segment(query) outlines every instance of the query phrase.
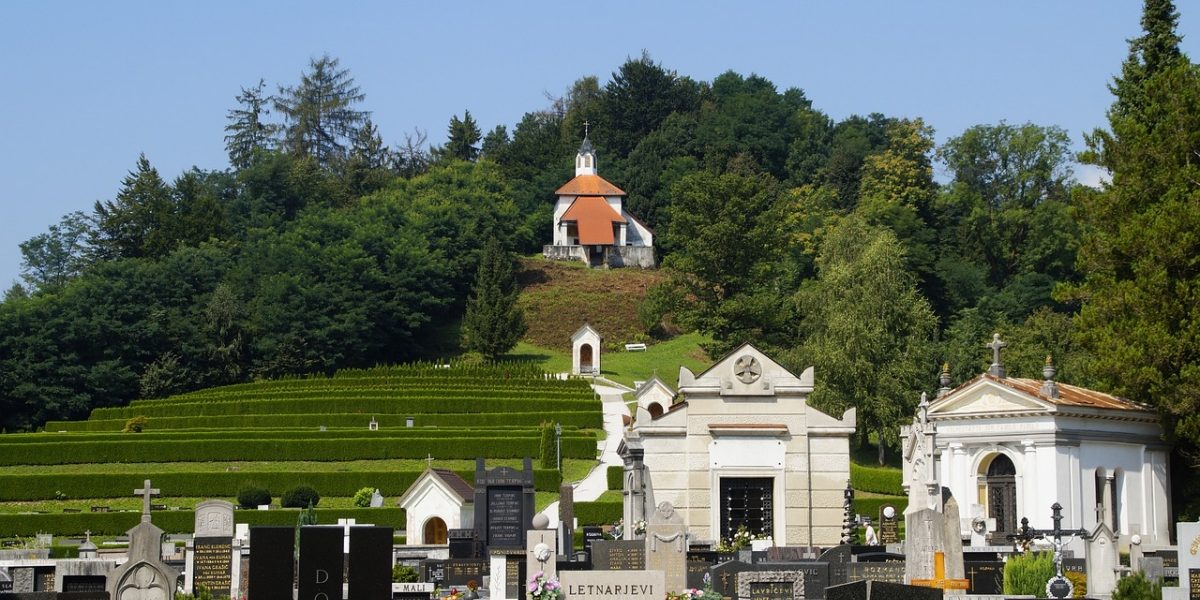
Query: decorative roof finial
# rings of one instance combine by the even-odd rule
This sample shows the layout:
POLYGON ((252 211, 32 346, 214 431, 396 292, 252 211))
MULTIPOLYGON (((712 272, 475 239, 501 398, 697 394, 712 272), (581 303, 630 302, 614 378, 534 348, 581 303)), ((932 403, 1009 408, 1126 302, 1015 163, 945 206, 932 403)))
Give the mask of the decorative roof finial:
POLYGON ((1054 379, 1056 373, 1056 369, 1051 355, 1047 355, 1043 369, 1044 381, 1041 387, 1041 393, 1048 398, 1059 398, 1059 389, 1054 379))
POLYGON ((926 392, 921 392, 920 402, 918 406, 919 422, 924 426, 928 421, 928 413, 929 405, 926 392))
POLYGON ((583 123, 585 130, 585 139, 589 138, 588 137, 588 132, 590 124, 586 119, 583 123))
POLYGON ((938 394, 938 398, 943 397, 951 391, 951 387, 950 386, 952 381, 948 362, 944 362, 942 368, 939 380, 941 387, 938 394))
POLYGON ((998 378, 1006 378, 1006 372, 1001 360, 1001 349, 1005 348, 1008 344, 1001 341, 999 333, 994 333, 992 342, 984 346, 993 350, 993 359, 987 373, 998 378))

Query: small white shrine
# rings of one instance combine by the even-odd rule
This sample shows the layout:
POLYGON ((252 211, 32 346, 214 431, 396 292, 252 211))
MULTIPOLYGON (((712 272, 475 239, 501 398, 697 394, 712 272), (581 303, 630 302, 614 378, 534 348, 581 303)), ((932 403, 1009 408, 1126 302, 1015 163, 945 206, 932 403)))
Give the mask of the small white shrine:
POLYGON ((591 325, 586 323, 571 336, 572 346, 572 374, 579 375, 599 375, 601 371, 601 350, 603 338, 591 325))
MULTIPOLYGON (((1006 545, 1024 516, 1033 528, 1049 529, 1052 504, 1062 504, 1063 528, 1093 531, 1102 523, 1113 532, 1122 551, 1127 549, 1131 535, 1138 534, 1144 544, 1169 544, 1169 447, 1163 442, 1159 418, 1148 406, 1108 394, 1054 381, 1056 370, 1048 356, 1041 380, 1007 377, 1000 351, 1007 345, 996 335, 990 345, 994 358, 988 371, 951 390, 948 368, 944 368, 937 400, 922 403, 912 426, 901 429, 906 448, 928 446, 929 452, 905 452, 904 486, 923 485, 920 475, 929 459, 940 485, 949 488, 961 508, 961 535, 976 544, 1006 545)), ((1076 540, 1070 548, 1082 553, 1082 541, 1076 540)))
POLYGON ((455 472, 447 469, 427 468, 404 493, 398 500, 398 505, 406 511, 407 545, 427 545, 448 544, 448 530, 472 528, 474 524, 474 487, 455 472))

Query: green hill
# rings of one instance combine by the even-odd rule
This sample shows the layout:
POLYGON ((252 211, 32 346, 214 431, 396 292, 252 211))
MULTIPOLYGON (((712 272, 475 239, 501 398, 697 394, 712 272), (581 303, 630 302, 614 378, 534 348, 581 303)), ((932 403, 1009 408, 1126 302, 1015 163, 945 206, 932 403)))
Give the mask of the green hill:
MULTIPOLYGON (((429 464, 454 470, 473 481, 475 457, 484 456, 490 465, 519 466, 524 457, 540 458, 541 422, 553 419, 563 425, 562 447, 565 479, 578 479, 594 464, 602 413, 587 383, 577 379, 561 380, 525 363, 480 366, 423 364, 340 371, 333 375, 264 381, 207 389, 157 400, 138 400, 125 407, 95 409, 88 420, 48 422, 45 433, 0 435, 0 536, 27 535, 37 531, 120 533, 136 520, 137 501, 129 493, 148 477, 164 493, 161 502, 170 508, 160 525, 169 531, 188 531, 192 522, 183 516, 198 501, 212 497, 233 499, 242 487, 266 487, 275 498, 296 485, 311 485, 322 495, 321 508, 330 507, 327 517, 356 516, 350 498, 362 487, 377 488, 391 499, 401 494, 429 464), (134 419, 145 422, 140 433, 122 432, 134 419)), ((391 507, 357 515, 359 519, 404 527, 403 511, 391 507)), ((563 478, 553 469, 535 469, 535 480, 545 502, 563 478)), ((249 515, 256 522, 294 521, 294 517, 249 515)))

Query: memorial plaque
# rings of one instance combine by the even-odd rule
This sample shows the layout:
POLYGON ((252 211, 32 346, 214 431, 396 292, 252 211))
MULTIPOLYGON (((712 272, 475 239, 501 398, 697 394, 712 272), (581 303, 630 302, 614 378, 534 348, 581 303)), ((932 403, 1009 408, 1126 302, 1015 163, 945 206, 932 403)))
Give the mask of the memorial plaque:
POLYGON ((523 543, 522 509, 520 488, 490 488, 487 493, 487 543, 489 547, 521 547, 523 543))
POLYGON ((1200 600, 1200 569, 1192 568, 1188 570, 1187 578, 1189 583, 1189 600, 1200 600))
POLYGON ((391 591, 393 528, 389 527, 363 526, 352 526, 350 530, 348 568, 348 598, 387 598, 391 591))
POLYGON ((475 482, 475 522, 476 538, 484 545, 483 552, 488 552, 492 549, 524 549, 525 531, 531 526, 535 501, 532 462, 530 458, 525 458, 523 471, 501 466, 491 470, 484 469, 484 459, 477 459, 475 482))
POLYGON ((880 515, 879 542, 884 545, 888 544, 899 543, 899 530, 898 523, 899 521, 898 512, 893 505, 888 504, 880 507, 880 515))
POLYGON ((1141 570, 1148 580, 1153 583, 1161 584, 1164 577, 1164 572, 1163 561, 1161 557, 1143 557, 1140 563, 1141 570))
POLYGON ((344 533, 342 527, 318 526, 301 526, 300 531, 300 548, 297 578, 299 598, 341 598, 345 560, 343 551, 344 543, 344 533))
POLYGON ((803 600, 806 596, 806 582, 803 572, 795 570, 769 570, 765 569, 744 571, 737 574, 737 591, 739 599, 764 600, 803 600))
POLYGON ((451 559, 444 562, 445 575, 441 586, 466 586, 467 582, 473 580, 477 583, 481 582, 483 577, 488 575, 489 561, 482 559, 451 559))
MULTIPOLYGON (((391 584, 390 595, 391 600, 430 600, 435 587, 432 583, 414 583, 395 583, 391 584)), ((389 596, 384 596, 381 598, 386 598, 389 596)))
POLYGON ((711 568, 713 589, 723 597, 733 600, 739 600, 738 593, 738 574, 753 568, 750 564, 738 561, 726 561, 711 568))
POLYGON ((439 585, 443 583, 446 575, 445 570, 445 561, 434 559, 420 560, 421 577, 422 582, 431 582, 439 585))
POLYGON ((850 563, 845 565, 848 582, 865 580, 904 584, 905 575, 905 562, 876 562, 874 563, 850 563))
POLYGON ((662 600, 667 592, 662 572, 641 570, 622 573, 620 577, 615 577, 610 573, 599 571, 568 571, 563 573, 560 581, 565 597, 569 600, 662 600))
POLYGON ((969 561, 964 563, 965 575, 969 582, 968 594, 979 595, 1003 595, 1003 582, 1004 562, 998 561, 991 561, 981 562, 969 561))
POLYGON ((525 588, 525 584, 523 575, 524 565, 524 556, 510 556, 506 558, 505 569, 505 597, 511 599, 520 598, 525 588))
POLYGON ((192 576, 193 594, 201 585, 210 591, 214 598, 230 596, 232 581, 232 561, 233 555, 232 538, 196 537, 193 543, 194 555, 192 564, 193 572, 192 576))
POLYGON ((646 563, 645 541, 641 540, 601 540, 593 543, 592 558, 593 569, 598 571, 615 570, 644 570, 646 563))
POLYGON ((1056 576, 1050 580, 1046 586, 1047 596, 1051 598, 1055 598, 1061 600, 1072 596, 1073 590, 1073 584, 1063 576, 1056 576))
POLYGON ((703 589, 703 576, 708 573, 710 568, 718 563, 716 552, 709 550, 699 551, 693 550, 689 550, 687 554, 686 571, 686 584, 688 588, 703 589))
POLYGON ((106 583, 106 579, 103 575, 95 576, 74 576, 64 575, 63 580, 63 588, 62 592, 66 594, 77 593, 95 593, 104 594, 107 599, 106 583))
POLYGON ((257 600, 293 600, 294 560, 295 528, 289 527, 250 526, 250 548, 248 597, 257 600))
POLYGON ((447 536, 448 540, 449 559, 470 559, 479 558, 476 543, 475 529, 450 529, 447 536))
POLYGON ((793 600, 795 597, 793 593, 793 585, 788 582, 753 582, 749 584, 749 600, 793 600))

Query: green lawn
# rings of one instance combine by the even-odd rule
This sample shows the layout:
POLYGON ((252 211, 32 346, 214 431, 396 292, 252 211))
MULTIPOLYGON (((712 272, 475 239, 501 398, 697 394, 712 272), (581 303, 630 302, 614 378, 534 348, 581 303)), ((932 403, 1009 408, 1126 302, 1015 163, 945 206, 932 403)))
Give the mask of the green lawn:
MULTIPOLYGON (((687 333, 662 342, 651 343, 645 352, 606 351, 601 355, 602 376, 616 382, 629 386, 635 381, 647 380, 656 373, 671 386, 677 385, 679 366, 686 366, 697 374, 710 366, 711 362, 699 346, 710 339, 706 336, 696 333, 687 333)), ((570 371, 571 361, 569 352, 539 347, 522 341, 507 358, 512 360, 531 361, 548 371, 557 373, 570 371)))

